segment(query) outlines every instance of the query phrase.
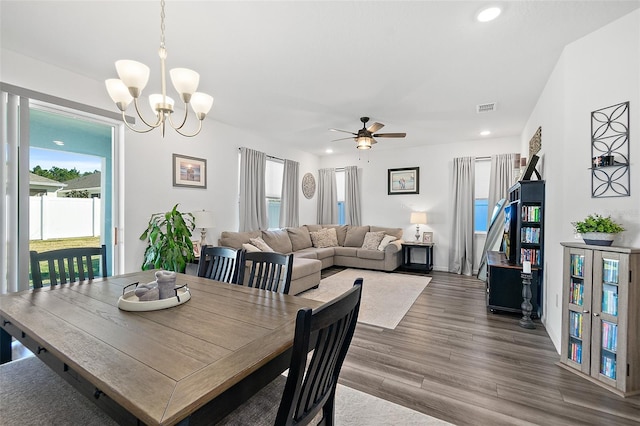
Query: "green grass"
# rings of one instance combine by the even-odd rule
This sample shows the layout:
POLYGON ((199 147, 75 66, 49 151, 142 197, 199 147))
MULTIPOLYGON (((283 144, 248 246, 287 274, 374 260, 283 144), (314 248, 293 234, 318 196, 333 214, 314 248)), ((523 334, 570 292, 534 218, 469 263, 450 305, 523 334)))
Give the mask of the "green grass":
MULTIPOLYGON (((100 237, 84 237, 82 238, 72 238, 43 240, 30 240, 29 249, 39 252, 43 252, 60 249, 79 247, 100 247, 100 237)), ((47 262, 41 262, 40 266, 43 284, 47 284, 50 282, 49 277, 49 268, 47 262)), ((93 259, 92 266, 95 274, 99 276, 100 260, 99 258, 93 259)), ((29 279, 31 287, 33 285, 31 273, 29 279)), ((74 267, 77 272, 77 263, 74 267)))

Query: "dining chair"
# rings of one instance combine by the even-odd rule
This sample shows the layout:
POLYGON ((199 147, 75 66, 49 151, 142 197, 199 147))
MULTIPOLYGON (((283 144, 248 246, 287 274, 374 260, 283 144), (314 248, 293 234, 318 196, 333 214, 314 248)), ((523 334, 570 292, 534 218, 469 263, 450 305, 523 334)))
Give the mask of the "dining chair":
POLYGON ((290 287, 293 263, 293 254, 286 255, 274 252, 246 252, 239 271, 238 282, 249 287, 253 287, 287 294, 290 287), (248 277, 245 277, 247 267, 248 265, 248 277))
POLYGON ((237 250, 233 248, 203 245, 201 249, 197 272, 197 276, 207 278, 218 281, 235 284, 239 283, 238 278, 240 265, 241 267, 244 256, 244 249, 237 250))
POLYGON ((98 276, 107 277, 106 256, 106 244, 99 247, 93 247, 71 248, 61 249, 44 252, 30 251, 30 260, 32 280, 34 288, 39 288, 43 286, 43 280, 48 274, 50 285, 52 286, 69 282, 91 280, 98 276), (99 261, 99 270, 95 272, 93 261, 95 260, 99 261), (43 272, 42 263, 46 263, 48 273, 43 272))
POLYGON ((351 342, 355 328, 359 311, 363 280, 359 278, 354 281, 354 286, 340 296, 314 310, 307 308, 300 309, 297 314, 292 356, 287 377, 280 376, 223 419, 218 425, 292 425, 321 424, 330 426, 334 424, 335 393, 341 368, 351 342), (277 397, 279 391, 282 395, 277 411, 274 402, 277 397))

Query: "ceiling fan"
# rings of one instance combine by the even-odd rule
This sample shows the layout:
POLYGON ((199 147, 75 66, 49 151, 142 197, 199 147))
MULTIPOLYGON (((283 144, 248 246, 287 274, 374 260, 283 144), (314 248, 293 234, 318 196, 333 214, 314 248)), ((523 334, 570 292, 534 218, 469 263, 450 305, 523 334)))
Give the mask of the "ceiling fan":
POLYGON ((356 133, 349 131, 337 129, 328 129, 331 131, 349 133, 355 136, 351 137, 342 138, 331 141, 336 141, 350 139, 355 139, 357 149, 369 149, 377 142, 373 137, 394 138, 404 138, 407 133, 374 133, 382 128, 385 124, 375 122, 367 128, 365 124, 369 121, 369 117, 361 117, 360 120, 363 124, 363 128, 356 133))

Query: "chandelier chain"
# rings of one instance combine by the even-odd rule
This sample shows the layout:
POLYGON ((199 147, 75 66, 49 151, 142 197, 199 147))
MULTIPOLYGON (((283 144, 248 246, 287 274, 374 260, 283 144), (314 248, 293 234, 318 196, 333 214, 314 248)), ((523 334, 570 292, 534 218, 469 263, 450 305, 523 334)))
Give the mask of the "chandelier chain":
POLYGON ((165 9, 165 0, 161 0, 161 22, 160 26, 161 32, 161 37, 160 44, 161 48, 165 48, 165 12, 164 7, 165 9))

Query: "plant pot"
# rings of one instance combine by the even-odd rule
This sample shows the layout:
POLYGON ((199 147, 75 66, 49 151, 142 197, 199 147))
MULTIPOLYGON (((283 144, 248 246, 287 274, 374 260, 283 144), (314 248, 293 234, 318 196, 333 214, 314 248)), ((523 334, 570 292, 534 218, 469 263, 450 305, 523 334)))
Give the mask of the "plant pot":
POLYGON ((584 240, 585 244, 591 245, 606 246, 611 246, 615 238, 616 234, 608 233, 592 232, 588 232, 590 233, 585 233, 581 234, 582 239, 584 240))

